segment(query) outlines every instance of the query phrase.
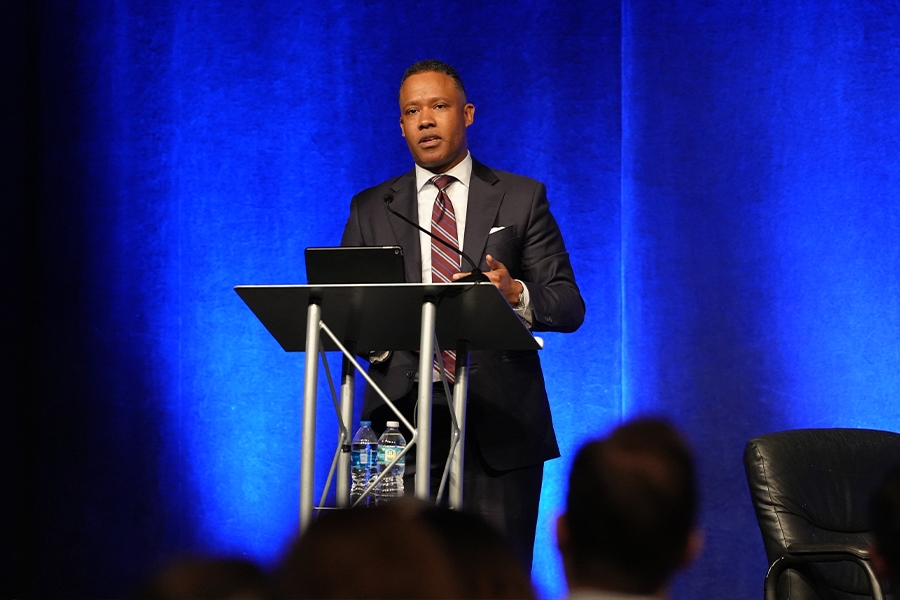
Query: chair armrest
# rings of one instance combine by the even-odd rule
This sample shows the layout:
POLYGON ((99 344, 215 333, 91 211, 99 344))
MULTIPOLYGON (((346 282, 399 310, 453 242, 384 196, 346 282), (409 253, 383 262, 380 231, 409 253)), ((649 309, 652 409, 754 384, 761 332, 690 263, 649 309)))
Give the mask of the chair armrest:
POLYGON ((770 566, 765 578, 764 587, 764 600, 777 600, 777 582, 782 573, 789 568, 808 563, 849 561, 855 563, 861 567, 867 576, 872 592, 872 600, 884 600, 883 588, 870 563, 868 550, 855 545, 835 543, 801 543, 788 546, 788 553, 775 560, 770 566))
POLYGON ((804 556, 818 554, 826 555, 839 554, 849 554, 863 560, 870 560, 868 547, 864 547, 857 544, 833 543, 795 543, 788 546, 787 551, 789 555, 804 556))

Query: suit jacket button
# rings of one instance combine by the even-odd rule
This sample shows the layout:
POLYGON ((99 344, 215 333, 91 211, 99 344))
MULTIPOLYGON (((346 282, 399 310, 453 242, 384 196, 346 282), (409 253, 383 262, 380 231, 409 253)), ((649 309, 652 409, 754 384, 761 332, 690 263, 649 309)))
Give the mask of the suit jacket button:
POLYGON ((409 378, 413 378, 415 374, 416 373, 412 370, 408 370, 405 375, 409 378))

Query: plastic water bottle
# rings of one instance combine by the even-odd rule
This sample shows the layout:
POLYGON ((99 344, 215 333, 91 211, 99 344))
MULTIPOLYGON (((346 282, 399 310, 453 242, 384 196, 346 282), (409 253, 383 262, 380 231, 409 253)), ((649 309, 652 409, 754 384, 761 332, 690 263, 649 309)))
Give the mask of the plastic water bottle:
MULTIPOLYGON (((406 441, 399 430, 399 421, 387 421, 387 428, 378 441, 378 471, 383 472, 388 466, 406 446, 406 441)), ((405 467, 405 455, 395 464, 388 475, 384 477, 378 486, 377 493, 377 502, 381 504, 389 502, 404 495, 404 487, 403 478, 405 467)))
MULTIPOLYGON (((352 441, 351 448, 351 482, 350 495, 351 507, 360 498, 369 482, 374 479, 377 474, 378 439, 371 427, 371 422, 363 420, 352 441)), ((369 506, 374 505, 374 493, 369 493, 358 506, 369 506)))

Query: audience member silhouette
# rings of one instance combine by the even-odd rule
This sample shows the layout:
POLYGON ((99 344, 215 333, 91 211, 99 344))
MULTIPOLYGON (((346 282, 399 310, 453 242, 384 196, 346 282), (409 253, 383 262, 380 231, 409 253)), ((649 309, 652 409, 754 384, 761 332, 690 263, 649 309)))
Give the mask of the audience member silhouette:
POLYGON ((242 558, 232 557, 215 558, 211 557, 189 557, 177 560, 162 569, 136 592, 135 598, 143 600, 266 600, 269 596, 269 576, 256 563, 242 558))
POLYGON ((460 598, 475 600, 534 599, 535 595, 529 574, 521 564, 504 536, 481 516, 475 513, 434 506, 428 506, 419 513, 420 520, 438 534, 456 571, 456 576, 461 585, 460 598))
POLYGON ((900 464, 885 479, 873 495, 871 506, 871 520, 873 537, 870 547, 870 556, 876 571, 881 578, 889 581, 893 590, 900 590, 900 464))
POLYGON ((314 519, 291 548, 278 570, 275 587, 277 596, 284 599, 341 599, 348 598, 397 599, 462 598, 456 573, 443 544, 436 533, 408 514, 391 506, 371 508, 355 508, 325 512, 314 519))
POLYGON ((557 541, 562 556, 571 599, 638 598, 666 598, 672 576, 691 562, 702 546, 702 535, 696 527, 697 491, 694 465, 690 451, 675 429, 664 420, 644 418, 625 423, 617 428, 606 438, 588 443, 578 451, 571 468, 565 511, 557 520, 557 541))

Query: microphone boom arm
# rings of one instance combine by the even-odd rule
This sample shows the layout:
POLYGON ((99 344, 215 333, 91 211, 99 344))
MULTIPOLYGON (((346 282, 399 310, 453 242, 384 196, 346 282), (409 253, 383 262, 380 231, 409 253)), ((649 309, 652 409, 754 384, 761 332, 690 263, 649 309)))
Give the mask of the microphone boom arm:
POLYGON ((489 281, 487 277, 481 270, 474 261, 459 248, 436 236, 402 214, 392 209, 390 205, 394 198, 392 194, 386 194, 383 199, 386 209, 391 213, 445 246, 456 253, 467 261, 472 265, 471 274, 458 280, 459 282, 476 281, 489 281))

